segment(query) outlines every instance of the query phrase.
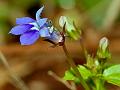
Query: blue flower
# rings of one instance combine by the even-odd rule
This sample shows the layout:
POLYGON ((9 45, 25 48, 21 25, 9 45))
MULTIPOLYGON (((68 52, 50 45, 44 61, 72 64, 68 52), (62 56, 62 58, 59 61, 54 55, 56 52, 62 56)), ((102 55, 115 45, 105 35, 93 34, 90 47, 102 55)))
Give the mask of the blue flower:
POLYGON ((32 19, 33 18, 27 17, 17 18, 16 21, 17 26, 13 27, 9 33, 13 34, 14 35, 20 35, 20 39, 21 45, 30 45, 34 43, 35 41, 39 39, 39 37, 48 37, 50 36, 49 31, 47 25, 46 27, 47 18, 40 18, 40 16, 44 7, 40 8, 36 13, 36 20, 32 19))
POLYGON ((62 44, 63 46, 64 40, 64 34, 58 30, 52 25, 52 27, 49 23, 45 23, 47 24, 48 27, 49 25, 48 30, 48 31, 50 35, 45 37, 45 40, 48 41, 56 46, 57 45, 61 46, 62 44))

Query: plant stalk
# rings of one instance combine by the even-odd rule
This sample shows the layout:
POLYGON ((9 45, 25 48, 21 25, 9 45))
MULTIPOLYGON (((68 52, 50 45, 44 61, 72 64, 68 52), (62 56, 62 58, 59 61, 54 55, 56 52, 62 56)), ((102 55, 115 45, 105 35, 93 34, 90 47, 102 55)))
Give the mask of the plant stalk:
POLYGON ((67 58, 67 60, 68 64, 72 67, 75 72, 75 75, 79 78, 80 82, 84 88, 86 90, 90 90, 89 86, 87 84, 82 77, 78 69, 77 70, 77 66, 75 64, 68 51, 65 44, 61 47, 63 47, 63 50, 67 58))
POLYGON ((96 81, 96 90, 106 90, 104 86, 104 81, 98 78, 96 81))

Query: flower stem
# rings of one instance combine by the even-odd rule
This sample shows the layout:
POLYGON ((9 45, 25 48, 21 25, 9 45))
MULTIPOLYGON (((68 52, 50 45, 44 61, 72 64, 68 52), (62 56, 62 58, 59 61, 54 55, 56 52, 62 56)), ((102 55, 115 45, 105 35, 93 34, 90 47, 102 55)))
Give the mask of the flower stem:
POLYGON ((84 46, 83 39, 81 35, 80 44, 81 48, 85 58, 87 61, 87 57, 88 53, 85 47, 84 46))
POLYGON ((13 80, 13 82, 12 82, 15 86, 21 90, 30 90, 28 88, 25 84, 20 78, 20 77, 17 76, 11 69, 5 57, 1 51, 0 52, 0 59, 2 63, 8 72, 10 76, 13 80))
POLYGON ((65 44, 62 46, 65 54, 66 55, 68 64, 72 67, 75 72, 75 74, 79 79, 82 85, 85 89, 86 90, 90 90, 89 86, 87 84, 83 78, 82 77, 78 69, 77 70, 77 66, 75 64, 68 51, 65 44))
POLYGON ((104 85, 104 81, 98 78, 96 81, 96 90, 106 90, 104 85))

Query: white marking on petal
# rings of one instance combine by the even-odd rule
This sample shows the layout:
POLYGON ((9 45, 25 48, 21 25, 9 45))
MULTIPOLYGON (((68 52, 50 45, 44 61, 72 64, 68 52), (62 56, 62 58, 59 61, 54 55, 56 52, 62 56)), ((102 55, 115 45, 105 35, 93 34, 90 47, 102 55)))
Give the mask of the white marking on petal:
POLYGON ((38 26, 37 22, 32 22, 34 23, 30 23, 28 24, 33 25, 38 28, 39 28, 39 24, 38 26))
POLYGON ((34 26, 30 29, 33 30, 38 30, 39 32, 39 24, 38 26, 37 22, 32 22, 34 23, 29 23, 29 24, 34 26))
POLYGON ((39 32, 39 28, 35 27, 32 27, 31 30, 38 30, 39 32))
POLYGON ((53 25, 49 30, 50 33, 52 33, 54 28, 53 25))

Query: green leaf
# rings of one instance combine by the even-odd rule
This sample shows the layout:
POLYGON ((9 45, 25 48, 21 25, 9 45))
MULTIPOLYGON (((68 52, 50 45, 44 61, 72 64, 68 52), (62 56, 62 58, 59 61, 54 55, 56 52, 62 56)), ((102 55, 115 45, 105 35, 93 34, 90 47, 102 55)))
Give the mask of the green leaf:
POLYGON ((120 86, 120 64, 116 65, 115 65, 108 68, 104 70, 103 74, 104 78, 107 82, 115 85, 120 86))
POLYGON ((65 72, 65 76, 62 78, 65 80, 75 80, 76 77, 74 76, 70 70, 68 70, 65 72))
MULTIPOLYGON (((72 68, 71 69, 66 71, 64 76, 63 79, 66 80, 72 80, 76 82, 80 82, 78 78, 75 76, 74 71, 72 68)), ((84 80, 85 78, 85 80, 89 78, 92 74, 88 69, 81 65, 80 65, 77 67, 80 73, 83 78, 84 80)))
POLYGON ((74 72, 72 68, 71 69, 66 71, 64 76, 63 79, 66 80, 72 80, 76 83, 80 83, 80 81, 75 75, 74 77, 74 72))
POLYGON ((92 73, 89 71, 91 70, 89 70, 85 67, 81 65, 80 66, 79 64, 78 69, 80 73, 84 80, 85 78, 85 80, 88 79, 91 75, 92 77, 92 73))

